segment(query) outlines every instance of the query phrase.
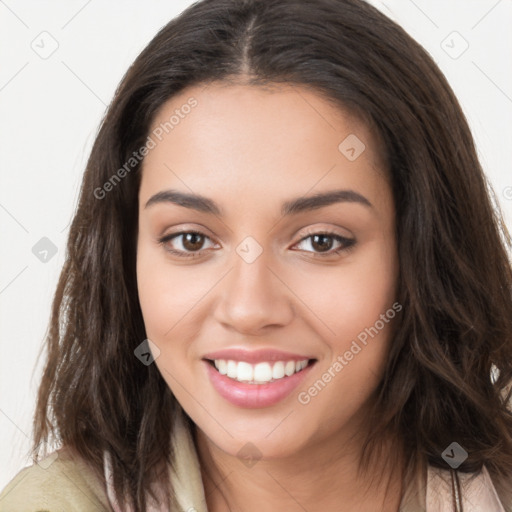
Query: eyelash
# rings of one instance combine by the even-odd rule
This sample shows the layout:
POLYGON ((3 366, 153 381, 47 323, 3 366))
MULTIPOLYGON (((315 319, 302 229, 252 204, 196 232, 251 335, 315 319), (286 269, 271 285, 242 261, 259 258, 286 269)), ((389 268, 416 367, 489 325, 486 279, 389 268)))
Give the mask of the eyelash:
MULTIPOLYGON (((299 240, 296 245, 315 235, 329 236, 342 245, 338 249, 321 252, 305 251, 312 253, 316 257, 322 258, 340 254, 342 252, 347 251, 353 248, 357 240, 344 237, 336 233, 328 231, 319 231, 317 232, 307 232, 306 236, 299 240)), ((164 236, 158 239, 159 244, 163 245, 165 250, 181 258, 195 258, 201 256, 205 250, 201 250, 193 252, 178 251, 174 249, 169 248, 166 243, 182 235, 189 234, 194 234, 209 238, 206 234, 193 230, 187 230, 164 236)))

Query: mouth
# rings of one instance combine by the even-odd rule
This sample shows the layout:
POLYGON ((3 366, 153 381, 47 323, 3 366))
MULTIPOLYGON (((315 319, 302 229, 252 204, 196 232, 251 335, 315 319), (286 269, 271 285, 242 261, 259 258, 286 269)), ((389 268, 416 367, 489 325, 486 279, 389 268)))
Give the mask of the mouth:
POLYGON ((262 360, 252 363, 243 360, 225 359, 208 359, 204 358, 203 361, 207 376, 213 388, 221 397, 237 407, 249 409, 263 408, 275 405, 289 397, 305 378, 315 365, 317 358, 300 358, 295 360, 287 359, 266 361, 262 360))
POLYGON ((228 359, 203 359, 220 374, 230 379, 240 382, 253 385, 261 385, 270 384, 292 376, 303 371, 315 363, 317 359, 311 359, 272 361, 265 361, 254 364, 244 361, 239 361, 228 359))

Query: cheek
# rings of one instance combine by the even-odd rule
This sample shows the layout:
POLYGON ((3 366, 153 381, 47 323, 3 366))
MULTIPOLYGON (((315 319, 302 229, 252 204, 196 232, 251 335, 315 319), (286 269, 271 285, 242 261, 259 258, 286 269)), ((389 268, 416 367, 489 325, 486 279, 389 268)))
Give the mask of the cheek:
POLYGON ((295 277, 294 289, 300 297, 304 297, 304 301, 316 317, 316 324, 322 324, 321 330, 333 350, 338 352, 347 350, 346 343, 371 326, 391 307, 395 299, 397 276, 398 278, 396 255, 392 243, 380 241, 373 242, 358 253, 347 257, 346 261, 338 266, 295 277))
MULTIPOLYGON (((395 284, 393 271, 378 279, 378 275, 368 272, 359 276, 353 268, 353 272, 339 278, 339 288, 317 302, 318 310, 329 326, 329 330, 323 339, 325 343, 326 357, 319 364, 314 376, 298 391, 297 400, 311 426, 321 432, 330 433, 333 426, 345 424, 356 415, 378 385, 384 369, 395 323, 399 314, 393 309, 395 284)), ((331 283, 331 290, 337 288, 331 283)))
MULTIPOLYGON (((159 348, 160 354, 156 361, 158 367, 166 357, 166 346, 164 342, 167 336, 173 332, 173 327, 176 322, 175 317, 184 301, 181 294, 176 292, 181 288, 174 280, 171 284, 168 270, 152 252, 152 251, 140 246, 137 257, 137 279, 139 299, 147 337, 159 348)), ((184 310, 181 315, 185 314, 184 310)))
POLYGON ((178 299, 176 292, 177 283, 173 282, 171 287, 165 267, 156 258, 152 257, 147 250, 141 249, 138 254, 137 265, 137 275, 139 299, 142 311, 147 334, 149 338, 156 341, 161 340, 165 332, 172 327, 172 318, 173 314, 176 310, 178 299))
POLYGON ((197 273, 193 271, 193 267, 171 265, 160 247, 155 248, 141 243, 138 248, 137 257, 137 279, 139 299, 148 337, 156 342, 171 338, 176 329, 175 326, 185 318, 187 314, 198 302, 206 292, 208 282, 198 278, 197 273))
MULTIPOLYGON (((309 278, 307 282, 309 293, 306 301, 317 318, 316 323, 325 343, 325 357, 320 363, 314 381, 309 383, 310 388, 300 390, 305 392, 302 403, 311 401, 311 411, 318 409, 322 416, 336 418, 340 415, 352 415, 368 397, 378 383, 384 369, 395 323, 399 315, 394 308, 398 264, 393 244, 380 242, 374 243, 344 265, 309 278), (343 396, 343 407, 331 409, 331 405, 338 402, 343 396)), ((298 293, 307 293, 305 287, 298 293)))
POLYGON ((159 354, 154 361, 160 373, 179 402, 188 405, 191 396, 183 390, 193 389, 194 375, 187 362, 193 356, 190 352, 196 328, 193 322, 193 308, 205 293, 199 279, 195 279, 190 270, 185 267, 173 267, 162 253, 163 249, 149 245, 139 244, 137 255, 137 278, 139 298, 147 337, 159 348, 159 354))

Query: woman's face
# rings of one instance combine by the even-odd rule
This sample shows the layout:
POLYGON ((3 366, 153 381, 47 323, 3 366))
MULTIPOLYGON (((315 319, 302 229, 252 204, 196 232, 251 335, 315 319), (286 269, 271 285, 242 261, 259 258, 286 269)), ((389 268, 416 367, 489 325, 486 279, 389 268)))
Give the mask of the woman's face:
POLYGON ((149 154, 145 157, 139 199, 139 227, 137 257, 138 290, 146 329, 158 369, 181 405, 213 446, 233 455, 249 446, 259 456, 274 458, 304 451, 343 432, 348 435, 356 430, 356 417, 379 382, 392 338, 393 318, 401 306, 394 301, 398 271, 392 195, 379 154, 377 141, 365 125, 305 88, 280 84, 272 91, 253 86, 214 84, 186 89, 166 103, 155 120, 148 141, 149 154))

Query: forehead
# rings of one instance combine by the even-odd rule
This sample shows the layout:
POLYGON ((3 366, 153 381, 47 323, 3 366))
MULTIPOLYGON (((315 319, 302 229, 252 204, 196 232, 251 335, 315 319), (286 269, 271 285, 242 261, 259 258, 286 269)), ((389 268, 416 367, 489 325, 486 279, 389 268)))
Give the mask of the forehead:
MULTIPOLYGON (((142 168, 141 200, 164 188, 175 188, 207 194, 211 191, 224 192, 238 190, 247 202, 247 194, 269 199, 275 195, 302 195, 308 192, 335 186, 362 187, 369 195, 382 194, 382 183, 385 178, 381 161, 378 139, 361 120, 308 88, 285 84, 268 87, 215 83, 207 86, 202 85, 186 88, 164 104, 153 121, 149 134, 156 143, 144 160, 142 168)), ((232 201, 236 199, 231 193, 228 199, 232 201)))

